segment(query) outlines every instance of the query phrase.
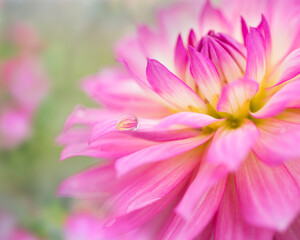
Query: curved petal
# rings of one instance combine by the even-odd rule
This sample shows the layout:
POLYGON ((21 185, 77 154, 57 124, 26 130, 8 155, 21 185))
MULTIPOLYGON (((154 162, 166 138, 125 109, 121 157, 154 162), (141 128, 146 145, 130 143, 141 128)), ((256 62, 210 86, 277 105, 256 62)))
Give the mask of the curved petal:
POLYGON ((137 169, 130 174, 131 178, 127 181, 126 180, 127 175, 120 179, 121 184, 119 192, 115 195, 111 201, 115 207, 116 215, 120 216, 137 210, 154 203, 162 199, 172 191, 177 186, 183 182, 195 168, 197 163, 198 158, 197 154, 190 152, 174 158, 147 166, 140 171, 137 169))
POLYGON ((292 79, 300 74, 300 49, 296 49, 296 50, 289 54, 287 57, 279 67, 281 71, 281 74, 277 83, 275 84, 278 85, 292 79))
POLYGON ((259 130, 260 128, 261 135, 256 144, 253 148, 255 155, 262 161, 268 164, 279 164, 285 161, 290 160, 296 159, 300 157, 300 150, 297 143, 300 141, 300 125, 298 124, 288 122, 275 119, 269 119, 258 125, 259 130))
POLYGON ((143 90, 132 78, 129 74, 119 69, 107 69, 94 76, 89 77, 84 80, 82 84, 83 88, 88 94, 93 99, 109 108, 119 112, 129 113, 144 117, 152 117, 152 118, 165 116, 169 111, 167 108, 158 102, 151 98, 151 95, 146 94, 143 90), (144 111, 146 107, 147 111, 144 111))
POLYGON ((252 147, 258 139, 259 135, 259 131, 255 125, 249 120, 239 127, 235 129, 229 129, 225 127, 220 127, 215 134, 209 147, 207 151, 206 161, 212 163, 225 165, 229 170, 237 170, 242 162, 246 159, 252 147))
POLYGON ((250 32, 247 36, 246 40, 247 54, 247 60, 246 71, 245 76, 250 79, 252 79, 258 82, 259 83, 261 83, 264 77, 266 69, 266 48, 265 41, 262 35, 258 29, 254 28, 250 28, 250 32))
POLYGON ((193 128, 201 128, 221 120, 212 117, 206 114, 197 113, 191 112, 178 112, 180 113, 176 113, 164 118, 161 120, 159 122, 155 127, 156 128, 167 128, 173 125, 182 125, 187 126, 193 128))
POLYGON ((184 45, 181 35, 179 35, 177 41, 175 49, 175 59, 174 59, 176 70, 180 77, 184 77, 185 75, 187 65, 188 61, 188 55, 187 50, 184 45))
POLYGON ((211 137, 211 135, 204 135, 202 136, 174 141, 163 143, 143 149, 134 153, 124 157, 117 160, 116 164, 116 168, 119 175, 123 175, 127 173, 133 169, 137 167, 145 164, 164 160, 165 159, 176 156, 183 153, 191 150, 203 144, 208 141, 211 137))
POLYGON ((64 127, 64 131, 70 128, 75 125, 82 125, 91 126, 97 122, 104 120, 114 119, 120 115, 120 113, 104 109, 90 108, 86 108, 79 106, 78 105, 70 115, 67 120, 64 127))
POLYGON ((285 232, 280 232, 275 235, 274 240, 298 240, 300 236, 300 217, 298 216, 297 218, 290 226, 285 232))
POLYGON ((247 159, 247 160, 235 174, 236 180, 237 192, 243 215, 245 220, 249 223, 258 226, 274 229, 280 231, 284 231, 290 225, 297 215, 300 208, 299 198, 300 194, 298 186, 290 174, 284 166, 269 167, 257 160, 253 154, 247 159))
POLYGON ((212 29, 217 32, 225 32, 229 33, 233 30, 231 25, 223 14, 221 10, 215 8, 211 5, 210 1, 206 1, 206 2, 199 17, 199 23, 200 31, 201 35, 205 35, 208 31, 212 29))
POLYGON ((216 165, 203 162, 199 169, 195 179, 193 181, 189 186, 178 206, 176 208, 176 212, 186 220, 189 220, 203 195, 208 189, 216 184, 226 176, 230 172, 224 166, 220 165, 216 165))
POLYGON ((69 145, 62 151, 60 160, 64 160, 71 157, 78 156, 87 156, 97 158, 119 158, 140 150, 144 148, 155 144, 155 142, 149 141, 131 136, 122 134, 114 133, 104 137, 92 143, 88 144, 88 141, 69 145))
POLYGON ((288 170, 297 183, 300 188, 300 160, 298 159, 297 159, 295 160, 288 161, 284 163, 285 166, 288 170))
POLYGON ((102 231, 102 224, 103 224, 101 220, 95 216, 91 214, 83 212, 83 213, 72 214, 72 215, 67 218, 65 227, 64 231, 65 231, 64 239, 67 240, 84 240, 82 239, 97 240, 102 239, 103 235, 102 231))
POLYGON ((300 79, 291 82, 286 85, 276 92, 261 109, 256 112, 250 114, 254 117, 257 118, 268 118, 273 117, 277 115, 282 112, 285 108, 299 108, 300 106, 300 97, 299 93, 300 87, 300 79))
POLYGON ((209 227, 210 222, 212 221, 215 214, 219 207, 220 202, 221 202, 226 185, 227 179, 224 179, 217 184, 206 191, 202 196, 198 203, 198 204, 194 210, 193 215, 187 220, 185 220, 178 215, 175 216, 169 225, 169 228, 166 230, 165 235, 162 239, 178 240, 185 239, 189 240, 196 239, 202 232, 207 230, 206 227, 209 227))
POLYGON ((223 88, 222 94, 217 106, 217 110, 220 112, 225 112, 235 115, 233 114, 237 114, 241 113, 244 114, 248 114, 249 107, 251 98, 257 93, 259 87, 257 83, 255 81, 246 79, 241 79, 233 82, 227 85, 223 88))
POLYGON ((99 139, 108 134, 118 133, 120 136, 124 135, 128 135, 147 140, 158 142, 170 141, 184 139, 184 138, 193 137, 199 134, 198 130, 191 129, 188 127, 197 128, 203 127, 212 123, 218 121, 218 120, 203 114, 194 113, 188 112, 187 113, 183 112, 184 113, 178 113, 162 119, 161 121, 144 119, 138 119, 137 122, 138 124, 136 129, 123 131, 118 129, 117 125, 119 120, 111 120, 99 122, 97 123, 91 128, 89 138, 89 144, 99 139), (183 125, 183 127, 171 129, 166 128, 172 125, 183 125))
POLYGON ((66 197, 85 198, 101 198, 106 197, 113 193, 115 188, 116 177, 116 173, 113 165, 109 165, 105 166, 101 165, 102 166, 97 166, 70 177, 63 181, 58 188, 57 193, 60 196, 66 197))
POLYGON ((210 103, 214 106, 215 106, 219 97, 220 96, 222 87, 220 78, 216 68, 212 62, 207 58, 199 52, 197 52, 194 48, 190 47, 189 48, 190 55, 191 61, 191 73, 198 86, 200 90, 200 91, 210 103))
POLYGON ((273 234, 274 234, 272 230, 262 228, 250 225, 244 221, 239 204, 236 191, 236 187, 233 179, 231 177, 228 181, 226 189, 220 205, 216 219, 214 237, 215 240, 254 240, 252 239, 261 240, 272 240, 273 234))
POLYGON ((148 60, 147 70, 146 71, 148 80, 154 91, 158 94, 170 104, 174 109, 189 110, 202 111, 206 109, 206 105, 196 93, 187 85, 183 81, 177 77, 166 68, 162 64, 155 60, 148 60))

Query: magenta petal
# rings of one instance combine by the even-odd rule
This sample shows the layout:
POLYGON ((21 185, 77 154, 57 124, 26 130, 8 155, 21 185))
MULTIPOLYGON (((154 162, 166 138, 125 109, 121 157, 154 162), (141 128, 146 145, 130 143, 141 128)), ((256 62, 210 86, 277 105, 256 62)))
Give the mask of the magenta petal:
POLYGON ((162 199, 172 191, 177 186, 184 181, 185 178, 193 171, 197 164, 198 156, 193 153, 186 153, 186 154, 161 162, 150 165, 146 168, 138 168, 129 175, 130 179, 126 182, 126 176, 124 176, 125 179, 121 178, 120 180, 122 184, 118 193, 114 196, 112 201, 116 207, 116 215, 121 215, 132 212, 154 203, 162 199))
POLYGON ((297 49, 288 55, 281 65, 279 67, 281 70, 281 74, 279 79, 276 85, 278 85, 292 79, 300 74, 300 49, 297 49))
POLYGON ((242 216, 236 192, 236 187, 232 178, 228 182, 218 213, 216 218, 214 239, 217 240, 272 240, 273 235, 273 231, 266 229, 250 225, 251 224, 246 223, 242 216))
POLYGON ((69 145, 62 151, 61 156, 61 160, 67 159, 67 158, 75 156, 87 156, 97 158, 119 158, 140 150, 144 148, 155 144, 154 142, 142 139, 140 139, 130 136, 122 134, 115 133, 97 140, 89 144, 88 145, 88 141, 83 142, 69 145))
POLYGON ((254 28, 250 28, 250 32, 247 36, 246 42, 247 52, 247 60, 246 71, 245 76, 250 79, 252 79, 258 82, 259 83, 261 83, 264 77, 266 69, 266 46, 265 41, 262 35, 258 29, 254 28))
POLYGON ((213 5, 209 2, 211 1, 206 1, 199 18, 199 21, 200 33, 204 35, 205 34, 210 30, 212 29, 217 32, 223 32, 227 33, 231 32, 232 28, 232 26, 231 25, 223 14, 222 11, 212 6, 213 5))
POLYGON ((106 197, 114 191, 115 185, 116 174, 113 165, 109 165, 107 166, 97 166, 70 177, 62 182, 59 187, 57 193, 60 196, 66 197, 85 198, 101 198, 106 197))
MULTIPOLYGON (((84 240, 82 239, 96 240, 103 239, 102 226, 102 221, 96 217, 91 214, 87 213, 77 213, 67 217, 65 228, 65 232, 64 239, 67 240, 84 240)), ((27 238, 23 240, 31 240, 27 238)), ((20 239, 15 239, 18 240, 22 240, 20 239)))
POLYGON ((271 38, 271 34, 270 30, 269 25, 264 15, 262 15, 262 19, 258 27, 259 31, 260 30, 264 37, 266 46, 266 60, 269 64, 270 62, 271 53, 272 47, 271 38))
MULTIPOLYGON (((164 228, 161 231, 161 235, 162 237, 158 239, 165 240, 181 240, 178 236, 181 230, 185 227, 186 221, 178 215, 174 213, 173 213, 165 224, 164 228)), ((193 238, 193 239, 204 240, 211 240, 211 237, 213 233, 214 227, 214 219, 212 219, 201 232, 201 233, 197 235, 197 238, 193 238)))
POLYGON ((99 109, 93 108, 95 109, 80 107, 82 106, 77 106, 68 118, 65 124, 64 129, 66 130, 70 128, 75 125, 82 125, 91 126, 97 122, 104 120, 114 119, 120 115, 120 113, 103 109, 99 109))
POLYGON ((167 128, 173 125, 180 125, 187 126, 193 128, 201 128, 221 120, 212 117, 206 114, 197 113, 191 112, 180 112, 171 115, 162 119, 155 127, 156 128, 167 128))
POLYGON ((206 108, 205 104, 197 94, 188 86, 180 79, 177 77, 166 68, 162 64, 155 60, 148 60, 147 71, 147 76, 148 80, 154 91, 158 94, 169 103, 172 107, 176 109, 187 110, 195 110, 202 111, 206 108))
POLYGON ((176 209, 176 212, 180 215, 187 221, 193 216, 194 210, 197 206, 203 195, 209 188, 213 186, 217 183, 227 175, 229 171, 224 166, 218 165, 214 165, 209 163, 203 162, 198 172, 196 177, 193 181, 188 188, 179 204, 176 209))
POLYGON ((139 119, 138 122, 138 128, 133 130, 122 131, 118 129, 117 124, 118 120, 111 120, 100 122, 96 124, 91 128, 89 136, 89 142, 90 144, 99 139, 110 134, 118 134, 122 139, 122 135, 126 135, 136 137, 140 139, 143 139, 156 142, 161 142, 177 140, 198 136, 199 131, 188 128, 190 127, 199 128, 210 124, 218 120, 203 114, 187 112, 187 116, 183 116, 185 113, 178 113, 165 118, 164 118, 159 122, 155 120, 139 119), (184 127, 171 129, 165 129, 172 125, 179 125, 185 125, 184 127), (196 117, 192 119, 192 117, 196 117))
MULTIPOLYGON (((220 98, 217 106, 217 110, 220 112, 226 112, 232 114, 237 114, 241 111, 247 106, 244 105, 248 103, 248 107, 249 107, 250 101, 253 96, 257 93, 259 86, 255 81, 248 79, 239 79, 229 84, 224 87, 220 98)), ((247 107, 246 110, 248 110, 247 107)))
POLYGON ((207 58, 203 55, 195 50, 194 48, 190 47, 189 49, 191 60, 191 73, 195 80, 200 90, 200 91, 211 104, 215 105, 221 93, 222 86, 221 85, 221 81, 218 73, 216 68, 212 62, 207 58))
POLYGON ((220 202, 221 202, 226 185, 227 179, 224 179, 204 193, 198 203, 198 204, 194 210, 193 215, 187 220, 182 219, 179 215, 175 216, 170 224, 169 228, 164 235, 166 235, 163 239, 173 239, 177 240, 186 239, 188 240, 197 239, 196 237, 203 231, 206 231, 214 216, 219 207, 220 202))
POLYGON ((143 90, 134 80, 130 74, 121 69, 113 68, 111 69, 107 69, 94 76, 88 77, 83 81, 82 86, 85 91, 92 98, 101 104, 109 108, 119 112, 130 113, 140 116, 145 117, 160 117, 164 116, 169 112, 167 108, 163 106, 158 102, 150 95, 146 95, 143 90), (146 107, 148 111, 143 111, 146 107))
POLYGON ((285 108, 291 108, 300 107, 300 97, 299 93, 300 87, 300 79, 291 82, 284 86, 273 95, 271 97, 268 101, 261 109, 254 113, 250 114, 256 118, 268 118, 273 117, 277 115, 282 112, 285 108))
POLYGON ((298 124, 288 122, 275 119, 268 119, 258 126, 260 130, 261 135, 255 146, 253 147, 253 151, 260 160, 268 164, 279 164, 285 161, 290 160, 296 159, 300 157, 300 149, 297 143, 300 141, 300 125, 298 124))
POLYGON ((298 214, 300 207, 299 199, 300 195, 299 189, 296 183, 290 174, 284 166, 277 166, 270 167, 262 163, 255 158, 253 153, 246 162, 241 166, 240 170, 235 173, 238 196, 244 218, 249 223, 258 226, 274 229, 281 231, 286 230, 298 214))
POLYGON ((182 39, 181 35, 179 35, 178 38, 175 49, 175 66, 177 71, 179 75, 179 76, 184 77, 188 61, 188 57, 187 50, 184 45, 182 39))
POLYGON ((284 163, 284 164, 290 173, 297 183, 300 188, 300 160, 298 159, 294 160, 291 160, 284 163))
POLYGON ((246 40, 247 36, 249 33, 248 27, 246 22, 244 18, 242 16, 241 19, 241 24, 242 32, 244 43, 245 44, 246 44, 246 40))
POLYGON ((161 161, 165 159, 170 158, 191 150, 205 143, 210 139, 211 135, 203 136, 168 142, 163 143, 143 149, 132 154, 124 157, 117 160, 116 165, 117 170, 119 175, 123 175, 135 168, 142 165, 154 162, 161 161))
POLYGON ((278 233, 275 235, 274 240, 299 240, 300 234, 300 217, 298 216, 297 218, 289 227, 285 232, 278 233))
POLYGON ((208 149, 206 157, 206 161, 212 163, 225 165, 229 170, 237 170, 240 165, 247 157, 252 147, 258 139, 259 135, 259 131, 257 127, 249 120, 241 126, 235 129, 228 129, 225 127, 220 127, 216 132, 208 149))

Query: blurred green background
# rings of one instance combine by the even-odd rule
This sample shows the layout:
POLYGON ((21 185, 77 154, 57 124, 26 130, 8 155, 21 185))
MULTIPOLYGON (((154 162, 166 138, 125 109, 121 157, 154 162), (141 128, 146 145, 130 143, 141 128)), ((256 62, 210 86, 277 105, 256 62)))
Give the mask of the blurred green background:
POLYGON ((55 139, 60 132, 67 117, 78 103, 87 106, 97 106, 80 90, 80 81, 85 76, 95 73, 105 66, 113 64, 117 64, 113 56, 113 46, 117 39, 129 32, 133 32, 136 23, 153 21, 155 8, 162 5, 162 1, 116 0, 7 0, 2 2, 0 6, 0 61, 14 55, 14 47, 5 38, 5 32, 13 25, 18 22, 25 22, 30 24, 36 29, 44 44, 42 59, 45 70, 49 77, 50 91, 35 117, 32 138, 13 151, 0 151, 0 209, 4 209, 12 213, 16 218, 19 224, 43 239, 63 239, 63 222, 68 212, 70 200, 57 198, 55 194, 58 185, 66 177, 83 169, 93 164, 96 160, 85 158, 74 158, 59 162, 60 153, 62 148, 55 143, 55 139))

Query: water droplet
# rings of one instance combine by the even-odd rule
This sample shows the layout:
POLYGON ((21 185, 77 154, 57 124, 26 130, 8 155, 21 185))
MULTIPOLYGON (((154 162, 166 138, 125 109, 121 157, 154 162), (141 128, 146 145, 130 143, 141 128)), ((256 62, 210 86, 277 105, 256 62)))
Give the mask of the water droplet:
POLYGON ((138 120, 136 116, 132 114, 128 114, 123 116, 122 116, 117 123, 117 129, 120 131, 129 131, 136 130, 138 127, 138 120))

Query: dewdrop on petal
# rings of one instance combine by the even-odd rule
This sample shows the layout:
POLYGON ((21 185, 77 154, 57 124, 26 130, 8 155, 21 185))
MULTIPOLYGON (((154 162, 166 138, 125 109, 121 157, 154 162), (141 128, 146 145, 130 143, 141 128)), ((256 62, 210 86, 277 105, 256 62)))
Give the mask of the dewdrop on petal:
POLYGON ((120 131, 130 131, 137 130, 138 128, 138 120, 136 116, 132 114, 127 114, 121 117, 120 118, 117 123, 117 129, 120 131))

